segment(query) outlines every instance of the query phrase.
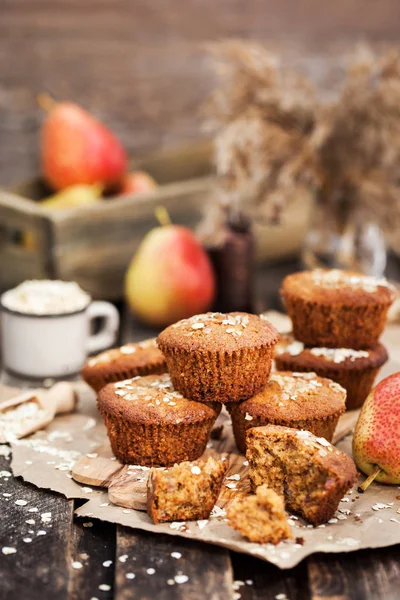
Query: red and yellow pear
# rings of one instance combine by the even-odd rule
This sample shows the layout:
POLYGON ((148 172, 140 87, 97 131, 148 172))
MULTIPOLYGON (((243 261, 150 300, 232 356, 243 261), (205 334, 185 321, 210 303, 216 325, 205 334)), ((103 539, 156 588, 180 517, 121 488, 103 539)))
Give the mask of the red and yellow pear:
POLYGON ((193 233, 185 227, 171 224, 166 224, 152 230, 146 235, 131 262, 125 278, 125 297, 133 312, 143 321, 151 326, 160 327, 166 326, 179 320, 209 310, 214 299, 215 287, 215 279, 211 263, 205 251, 193 233))
POLYGON ((69 102, 54 103, 46 97, 41 97, 41 104, 48 110, 48 114, 43 125, 41 135, 41 155, 42 173, 47 183, 55 190, 61 190, 70 186, 83 184, 90 185, 99 183, 108 188, 112 188, 121 184, 127 169, 127 159, 125 151, 119 141, 109 129, 88 112, 76 104, 69 102))
POLYGON ((353 438, 353 456, 358 468, 369 477, 360 487, 363 492, 373 480, 385 484, 400 485, 400 371, 384 379, 371 391, 362 408, 356 426, 353 438))
POLYGON ((121 190, 120 195, 136 194, 149 192, 154 190, 158 185, 154 178, 149 174, 144 171, 137 170, 127 174, 123 181, 121 190))

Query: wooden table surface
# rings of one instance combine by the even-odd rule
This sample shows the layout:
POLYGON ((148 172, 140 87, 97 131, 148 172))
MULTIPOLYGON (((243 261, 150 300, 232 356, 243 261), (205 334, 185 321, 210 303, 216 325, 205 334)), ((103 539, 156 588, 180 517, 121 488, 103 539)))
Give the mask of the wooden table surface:
MULTIPOLYGON (((400 545, 387 548, 328 555, 318 554, 308 558, 292 570, 281 570, 263 561, 216 547, 176 537, 148 533, 97 521, 85 521, 74 519, 73 514, 80 501, 67 500, 59 495, 42 491, 4 473, 10 471, 9 460, 0 456, 0 547, 16 547, 18 553, 5 555, 0 552, 0 600, 117 600, 144 599, 173 600, 183 598, 193 600, 229 600, 241 598, 245 600, 318 600, 322 598, 332 600, 364 600, 368 599, 397 600, 400 596, 400 545), (37 532, 41 514, 51 512, 51 523, 43 525, 44 535, 29 534, 29 529, 37 532), (28 514, 26 507, 16 504, 16 500, 27 500, 30 506, 39 510, 28 514), (181 573, 189 578, 185 584, 171 583, 181 573), (26 522, 35 519, 35 527, 26 522)), ((275 287, 283 272, 272 267, 260 283, 261 300, 256 310, 271 307, 275 287)), ((148 332, 132 324, 131 319, 124 319, 121 342, 143 338, 148 332)))

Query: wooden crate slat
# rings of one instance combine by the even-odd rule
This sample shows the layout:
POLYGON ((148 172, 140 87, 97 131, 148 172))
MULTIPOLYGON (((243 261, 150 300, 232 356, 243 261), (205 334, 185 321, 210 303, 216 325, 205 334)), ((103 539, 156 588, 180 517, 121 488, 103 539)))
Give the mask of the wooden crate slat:
POLYGON ((126 600, 136 598, 143 600, 178 600, 182 599, 199 600, 211 599, 232 600, 232 570, 229 552, 211 545, 202 544, 165 535, 156 535, 117 526, 117 550, 115 592, 115 600, 126 600), (180 574, 185 575, 190 579, 185 583, 167 584, 180 574), (181 557, 177 559, 170 555, 173 551, 180 553, 181 557), (134 579, 126 578, 129 573, 136 575, 134 579), (156 569, 153 574, 147 569, 156 569), (119 560, 123 556, 124 563, 119 560))
MULTIPOLYGON (((0 499, 1 515, 0 542, 0 595, 2 600, 15 600, 23 597, 29 600, 42 600, 47 597, 59 600, 68 600, 68 590, 69 572, 71 560, 69 540, 73 516, 73 502, 51 493, 44 493, 16 478, 0 476, 0 499), (16 547, 17 553, 6 555, 1 552, 2 547, 16 547), (51 523, 42 523, 41 514, 51 512, 51 523), (17 500, 28 501, 24 507, 16 504, 17 500), (22 538, 32 538, 32 543, 25 543, 22 538), (36 535, 39 530, 47 531, 46 535, 36 535), (38 512, 29 512, 29 508, 37 508, 38 512), (35 524, 26 523, 31 519, 35 520, 35 524), (11 493, 11 497, 3 496, 11 493)), ((0 458, 0 471, 10 471, 10 465, 4 458, 0 458)))
POLYGON ((71 534, 71 560, 81 564, 82 568, 73 568, 71 562, 68 600, 79 600, 99 597, 103 600, 113 599, 115 560, 115 525, 105 522, 87 519, 75 519, 71 534), (107 591, 98 587, 104 585, 111 589, 107 591), (107 561, 112 561, 109 567, 107 561), (91 523, 91 527, 85 526, 91 523))

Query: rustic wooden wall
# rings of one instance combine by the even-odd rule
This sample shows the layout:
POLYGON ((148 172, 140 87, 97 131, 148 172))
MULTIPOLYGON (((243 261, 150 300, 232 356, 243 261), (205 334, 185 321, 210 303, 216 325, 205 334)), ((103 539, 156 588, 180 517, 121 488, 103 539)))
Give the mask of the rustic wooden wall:
POLYGON ((0 183, 9 183, 36 172, 38 160, 37 146, 41 112, 36 106, 35 95, 45 89, 58 99, 73 99, 87 107, 114 128, 132 154, 197 138, 200 134, 197 110, 212 84, 212 76, 202 47, 206 41, 227 37, 241 37, 265 40, 284 55, 288 62, 298 65, 311 74, 325 92, 330 93, 341 74, 356 41, 366 39, 377 45, 400 41, 400 4, 399 0, 227 0, 0 0, 0 183))

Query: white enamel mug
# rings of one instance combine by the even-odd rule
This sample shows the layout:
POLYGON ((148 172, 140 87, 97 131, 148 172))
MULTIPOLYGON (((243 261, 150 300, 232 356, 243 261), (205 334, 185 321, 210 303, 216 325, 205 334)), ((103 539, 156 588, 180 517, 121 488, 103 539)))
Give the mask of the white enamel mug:
POLYGON ((3 295, 0 299, 1 319, 2 354, 3 366, 5 370, 16 376, 41 379, 49 377, 59 378, 78 374, 89 354, 98 352, 115 344, 119 325, 119 314, 116 308, 108 302, 94 301, 82 309, 74 312, 58 314, 31 314, 19 312, 5 307, 2 302, 3 295), (101 331, 91 336, 91 321, 96 318, 103 319, 101 331))

